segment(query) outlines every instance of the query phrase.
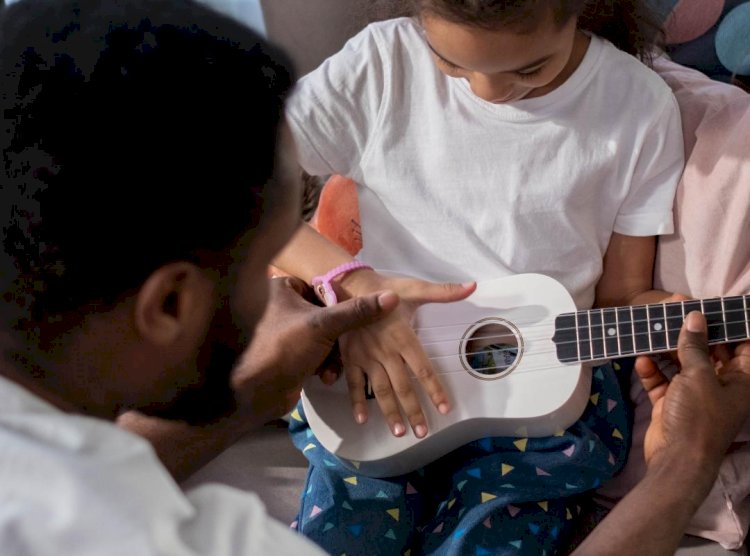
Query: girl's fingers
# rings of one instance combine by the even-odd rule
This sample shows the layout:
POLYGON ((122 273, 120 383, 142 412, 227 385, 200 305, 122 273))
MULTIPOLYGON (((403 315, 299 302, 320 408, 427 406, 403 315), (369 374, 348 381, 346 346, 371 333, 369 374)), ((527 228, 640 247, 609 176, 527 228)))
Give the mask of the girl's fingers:
MULTIPOLYGON (((404 415, 416 437, 421 438, 428 434, 428 424, 416 388, 422 388, 429 399, 442 414, 451 410, 449 398, 413 330, 403 314, 393 314, 361 330, 348 333, 340 341, 342 353, 348 362, 345 366, 348 386, 352 402, 352 408, 357 422, 362 422, 367 414, 367 402, 364 392, 365 378, 368 383, 392 433, 399 437, 406 433, 404 415)), ((475 285, 471 284, 468 288, 462 286, 460 295, 464 296, 473 291, 475 285)), ((419 281, 411 281, 422 285, 431 283, 419 281)), ((432 285, 444 289, 444 285, 432 285)))
POLYGON ((750 374, 750 350, 745 350, 741 353, 735 353, 735 357, 730 360, 723 368, 721 374, 727 374, 735 372, 747 374, 750 374))
POLYGON ((404 360, 399 357, 387 357, 376 354, 364 357, 363 353, 373 353, 361 348, 355 348, 349 344, 350 353, 354 354, 347 357, 348 362, 344 367, 355 420, 362 424, 367 417, 367 397, 365 393, 365 385, 369 382, 369 388, 377 403, 392 433, 398 437, 406 433, 402 411, 415 434, 419 438, 425 437, 428 431, 427 422, 414 387, 414 382, 406 367, 404 360))
MULTIPOLYGON (((414 389, 413 381, 405 364, 404 360, 399 357, 397 360, 393 359, 386 362, 384 366, 389 380, 389 383, 398 405, 403 411, 415 435, 419 438, 425 437, 428 431, 426 419, 422 410, 420 402, 414 389)), ((376 397, 380 403, 377 393, 376 397)))
POLYGON ((344 364, 344 373, 346 380, 351 402, 353 417, 358 424, 364 424, 367 420, 368 414, 365 391, 366 382, 364 370, 357 365, 351 364, 344 364))
POLYGON ((448 396, 432 364, 422 350, 414 350, 406 348, 403 351, 405 361, 412 373, 426 393, 433 404, 441 414, 446 414, 450 411, 451 407, 448 396))
POLYGON ((399 280, 399 284, 391 286, 399 295, 403 299, 407 301, 419 304, 430 303, 444 303, 462 300, 472 294, 476 288, 476 282, 471 282, 463 284, 453 283, 436 283, 420 280, 399 280))
POLYGON ((746 341, 736 346, 734 352, 735 356, 750 356, 750 342, 746 341))
POLYGON ((393 389, 388 375, 383 367, 378 362, 374 362, 367 370, 368 378, 375 398, 393 435, 398 437, 402 436, 407 432, 399 409, 399 403, 393 389))
POLYGON ((720 366, 724 366, 729 363, 733 356, 732 350, 730 346, 726 344, 720 344, 711 348, 711 352, 713 359, 722 365, 720 366))

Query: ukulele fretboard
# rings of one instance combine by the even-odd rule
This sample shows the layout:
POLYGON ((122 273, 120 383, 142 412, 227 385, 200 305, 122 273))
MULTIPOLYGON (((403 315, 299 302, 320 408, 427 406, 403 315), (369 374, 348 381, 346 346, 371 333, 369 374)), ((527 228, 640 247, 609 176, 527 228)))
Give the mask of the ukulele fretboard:
POLYGON ((556 345, 558 359, 564 363, 595 361, 617 357, 664 352, 676 349, 680 330, 686 315, 695 310, 702 312, 707 318, 709 345, 750 339, 750 296, 733 296, 707 299, 624 307, 596 309, 560 314, 555 321, 555 332, 553 339, 556 345))

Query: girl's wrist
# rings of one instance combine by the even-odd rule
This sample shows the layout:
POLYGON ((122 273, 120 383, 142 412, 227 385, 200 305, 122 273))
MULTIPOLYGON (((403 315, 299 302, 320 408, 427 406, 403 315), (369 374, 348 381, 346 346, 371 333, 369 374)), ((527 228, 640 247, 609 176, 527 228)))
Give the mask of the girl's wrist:
POLYGON ((348 273, 337 280, 333 283, 334 289, 339 297, 339 301, 368 294, 383 289, 382 280, 382 276, 371 268, 361 268, 348 273))
POLYGON ((373 291, 367 287, 361 279, 353 279, 356 275, 366 274, 377 275, 371 267, 359 261, 354 260, 343 263, 332 268, 325 273, 314 277, 311 282, 317 296, 327 306, 333 305, 340 301, 373 291))

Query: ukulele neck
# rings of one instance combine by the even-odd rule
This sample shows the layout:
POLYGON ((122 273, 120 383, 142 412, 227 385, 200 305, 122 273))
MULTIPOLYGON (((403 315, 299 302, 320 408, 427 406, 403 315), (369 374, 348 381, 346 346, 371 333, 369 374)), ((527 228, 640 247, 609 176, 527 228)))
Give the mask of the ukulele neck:
POLYGON ((693 311, 700 311, 706 316, 708 327, 708 343, 712 345, 750 339, 750 296, 733 296, 705 299, 612 308, 594 309, 562 314, 556 317, 554 340, 558 358, 562 363, 593 362, 614 358, 671 351, 676 349, 680 330, 686 315, 693 311))

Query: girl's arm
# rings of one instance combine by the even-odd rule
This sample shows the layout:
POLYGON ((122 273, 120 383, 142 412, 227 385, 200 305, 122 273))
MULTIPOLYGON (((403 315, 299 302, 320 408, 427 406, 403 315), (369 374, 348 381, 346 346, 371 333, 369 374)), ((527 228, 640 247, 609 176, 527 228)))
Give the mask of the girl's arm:
MULTIPOLYGON (((417 437, 424 437, 428 432, 426 420, 414 388, 414 377, 434 405, 442 413, 447 413, 451 407, 449 398, 410 324, 414 310, 423 303, 459 301, 474 292, 475 284, 449 284, 433 283, 415 279, 386 277, 372 270, 358 269, 334 280, 332 286, 339 301, 383 290, 392 290, 403 300, 395 312, 379 322, 345 334, 340 341, 343 366, 351 399, 354 419, 363 424, 368 417, 364 385, 367 376, 378 404, 393 434, 400 437, 406 433, 402 410, 417 437)), ((273 262, 274 266, 307 282, 342 264, 353 260, 350 254, 307 225, 303 225, 285 248, 273 262)))
POLYGON ((290 241, 277 256, 273 262, 274 266, 292 275, 299 277, 309 284, 313 277, 322 275, 331 269, 344 263, 354 260, 352 256, 346 251, 320 234, 304 221, 290 241))
POLYGON ((608 307, 646 304, 687 299, 683 296, 675 296, 665 291, 653 289, 653 274, 656 251, 656 236, 639 237, 623 235, 615 232, 612 236, 604 258, 602 275, 597 285, 595 307, 608 307))

